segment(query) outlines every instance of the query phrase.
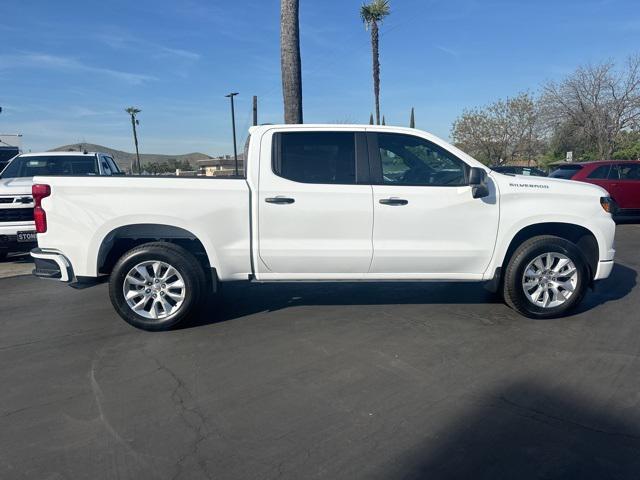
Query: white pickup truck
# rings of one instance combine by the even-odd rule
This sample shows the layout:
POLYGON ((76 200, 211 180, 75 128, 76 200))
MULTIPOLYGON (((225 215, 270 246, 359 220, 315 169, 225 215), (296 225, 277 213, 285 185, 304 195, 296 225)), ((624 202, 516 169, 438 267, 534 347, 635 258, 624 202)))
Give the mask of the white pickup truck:
POLYGON ((34 208, 32 193, 33 177, 37 175, 54 175, 58 176, 71 175, 117 175, 121 173, 114 161, 109 155, 95 152, 45 152, 20 154, 14 157, 0 173, 0 261, 4 260, 9 252, 27 252, 37 245, 33 218, 34 208))
POLYGON ((493 289, 502 291, 506 303, 525 316, 540 318, 559 317, 578 304, 594 281, 608 277, 613 267, 615 225, 611 217, 612 204, 603 188, 579 182, 498 174, 448 143, 420 130, 392 127, 332 125, 289 125, 251 127, 245 153, 245 176, 228 178, 122 177, 37 177, 33 191, 39 248, 31 251, 36 263, 35 275, 83 286, 109 277, 111 302, 121 317, 132 325, 149 330, 167 329, 186 319, 209 292, 215 292, 218 282, 245 280, 261 282, 286 281, 486 281, 493 289))

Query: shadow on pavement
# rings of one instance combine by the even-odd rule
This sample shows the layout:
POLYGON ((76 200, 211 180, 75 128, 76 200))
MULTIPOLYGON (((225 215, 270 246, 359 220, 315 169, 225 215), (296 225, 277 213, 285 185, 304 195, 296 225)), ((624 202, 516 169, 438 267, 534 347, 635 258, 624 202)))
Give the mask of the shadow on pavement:
POLYGON ((496 295, 489 292, 480 283, 388 282, 364 282, 358 283, 336 282, 304 283, 268 283, 262 284, 243 282, 223 284, 218 296, 209 299, 199 316, 185 328, 226 321, 261 312, 275 311, 294 306, 329 305, 341 306, 348 305, 387 305, 410 304, 476 304, 497 303, 501 301, 496 295))
POLYGON ((395 460, 388 469, 395 472, 385 478, 409 480, 426 479, 587 479, 638 478, 640 470, 640 427, 629 419, 629 412, 613 411, 607 408, 606 398, 599 402, 572 392, 546 388, 536 382, 523 382, 491 395, 486 399, 479 401, 481 405, 461 417, 445 431, 432 432, 422 446, 395 460))
MULTIPOLYGON (((198 316, 183 328, 200 326, 234 319, 261 312, 275 311, 294 306, 333 305, 337 306, 352 305, 455 304, 478 304, 501 303, 502 299, 498 295, 490 293, 479 283, 445 283, 423 282, 397 283, 390 282, 340 283, 329 282, 317 283, 280 283, 254 284, 244 282, 222 285, 218 298, 211 297, 198 316)), ((585 299, 576 312, 581 313, 608 302, 623 298, 631 292, 636 284, 637 271, 623 265, 616 264, 610 278, 599 283, 595 291, 589 291, 585 299)))
POLYGON ((636 285, 637 281, 637 274, 636 270, 616 262, 609 278, 596 282, 594 290, 588 292, 585 298, 575 311, 577 313, 581 313, 611 301, 622 299, 630 293, 636 285))

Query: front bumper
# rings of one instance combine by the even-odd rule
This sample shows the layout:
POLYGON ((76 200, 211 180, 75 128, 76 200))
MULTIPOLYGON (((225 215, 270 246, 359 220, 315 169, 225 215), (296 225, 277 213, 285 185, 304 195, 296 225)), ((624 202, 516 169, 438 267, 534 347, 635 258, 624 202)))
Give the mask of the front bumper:
POLYGON ((605 279, 609 277, 613 269, 614 265, 614 260, 608 260, 606 261, 602 261, 598 262, 598 266, 593 280, 600 280, 605 279))
POLYGON ((31 251, 31 255, 34 260, 35 268, 32 273, 36 276, 40 278, 57 280, 68 283, 74 282, 76 279, 70 262, 61 252, 54 250, 49 250, 36 248, 31 251))

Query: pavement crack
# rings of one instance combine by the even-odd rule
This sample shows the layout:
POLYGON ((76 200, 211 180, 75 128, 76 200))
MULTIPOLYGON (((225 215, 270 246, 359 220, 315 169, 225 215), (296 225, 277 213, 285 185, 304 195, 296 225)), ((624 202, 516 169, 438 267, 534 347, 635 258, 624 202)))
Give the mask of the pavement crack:
POLYGON ((610 431, 593 427, 589 425, 547 413, 541 410, 519 404, 502 396, 498 398, 511 408, 530 413, 527 415, 523 415, 519 412, 518 415, 534 420, 539 420, 538 416, 548 420, 556 421, 563 424, 579 428, 600 434, 619 437, 635 441, 640 440, 640 436, 620 432, 610 431))
POLYGON ((182 379, 171 369, 164 364, 161 360, 144 349, 142 349, 142 353, 148 358, 156 364, 159 370, 163 371, 171 378, 175 385, 171 393, 171 399, 178 410, 184 424, 194 433, 195 437, 188 450, 179 457, 176 463, 177 467, 177 471, 171 478, 175 480, 181 477, 183 472, 184 466, 189 459, 193 459, 207 478, 211 479, 213 476, 208 470, 205 459, 201 457, 199 451, 201 444, 215 434, 207 425, 207 419, 197 405, 197 401, 195 397, 187 387, 182 379))
POLYGON ((122 446, 126 451, 128 453, 137 459, 142 459, 145 455, 141 454, 132 448, 130 444, 123 438, 112 425, 105 413, 103 405, 104 399, 104 395, 101 387, 96 377, 96 372, 98 363, 101 357, 101 356, 98 352, 92 361, 89 376, 91 390, 93 394, 98 411, 98 418, 106 430, 115 441, 122 446))

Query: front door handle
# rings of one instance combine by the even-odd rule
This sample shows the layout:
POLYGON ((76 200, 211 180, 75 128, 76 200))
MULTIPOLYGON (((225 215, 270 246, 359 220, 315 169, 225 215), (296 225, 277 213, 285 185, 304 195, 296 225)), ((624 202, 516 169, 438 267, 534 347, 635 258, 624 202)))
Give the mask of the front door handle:
POLYGON ((295 199, 287 197, 281 196, 278 196, 274 197, 267 198, 264 200, 268 203, 277 204, 291 204, 295 202, 295 199))
POLYGON ((408 200, 392 197, 390 198, 385 199, 381 199, 380 198, 379 203, 384 205, 399 206, 407 205, 408 204, 408 200))

